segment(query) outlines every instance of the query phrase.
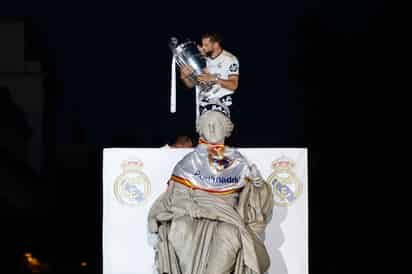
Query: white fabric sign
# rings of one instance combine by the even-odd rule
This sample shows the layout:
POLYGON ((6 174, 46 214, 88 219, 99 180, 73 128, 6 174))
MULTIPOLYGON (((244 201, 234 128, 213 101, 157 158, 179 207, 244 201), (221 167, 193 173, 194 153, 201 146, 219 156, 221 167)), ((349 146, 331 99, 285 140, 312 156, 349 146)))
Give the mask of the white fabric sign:
MULTIPOLYGON (((147 215, 152 204, 166 188, 166 184, 176 163, 192 149, 175 149, 166 147, 156 149, 114 148, 104 149, 103 160, 103 274, 153 274, 154 253, 150 245, 147 230, 147 215), (116 195, 116 186, 124 178, 122 163, 137 160, 143 164, 139 169, 140 174, 146 175, 150 188, 140 188, 141 193, 147 191, 146 200, 135 204, 122 203, 116 195)), ((266 180, 273 172, 272 162, 282 157, 286 157, 296 164, 292 169, 302 186, 302 192, 295 202, 288 206, 275 206, 273 217, 266 231, 266 238, 265 242, 271 258, 271 265, 268 274, 308 274, 308 188, 307 149, 279 148, 243 148, 239 150, 251 163, 255 163, 263 176, 266 180)), ((133 168, 132 164, 127 168, 133 168)))

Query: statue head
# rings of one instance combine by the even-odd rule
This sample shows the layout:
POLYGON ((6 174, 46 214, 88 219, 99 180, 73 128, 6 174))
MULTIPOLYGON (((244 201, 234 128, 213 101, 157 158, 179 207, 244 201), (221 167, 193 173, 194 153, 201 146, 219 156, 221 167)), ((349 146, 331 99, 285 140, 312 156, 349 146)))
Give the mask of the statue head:
POLYGON ((230 119, 230 115, 229 111, 226 106, 219 103, 212 103, 205 106, 197 122, 197 131, 201 137, 206 141, 211 144, 223 144, 226 138, 230 136, 233 130, 234 126, 230 119))

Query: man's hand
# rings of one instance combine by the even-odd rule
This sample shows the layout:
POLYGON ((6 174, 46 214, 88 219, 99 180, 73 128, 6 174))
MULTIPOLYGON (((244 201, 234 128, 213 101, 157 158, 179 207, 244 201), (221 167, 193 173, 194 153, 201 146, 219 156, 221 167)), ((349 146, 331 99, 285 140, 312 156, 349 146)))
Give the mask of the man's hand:
POLYGON ((198 76, 198 78, 197 78, 200 83, 204 83, 208 84, 212 83, 216 83, 217 80, 215 75, 210 74, 206 69, 205 72, 198 76))
POLYGON ((195 82, 193 81, 188 77, 191 75, 193 71, 191 67, 189 66, 185 66, 180 69, 180 76, 182 80, 186 86, 186 87, 191 88, 195 86, 195 82))
POLYGON ((204 73, 198 76, 198 82, 201 84, 219 84, 221 87, 234 91, 237 89, 239 76, 237 75, 230 75, 228 79, 226 80, 220 79, 218 78, 214 75, 209 73, 209 72, 206 67, 204 71, 204 73))
POLYGON ((180 73, 180 77, 183 79, 187 79, 193 72, 192 68, 189 66, 185 66, 181 68, 180 73))

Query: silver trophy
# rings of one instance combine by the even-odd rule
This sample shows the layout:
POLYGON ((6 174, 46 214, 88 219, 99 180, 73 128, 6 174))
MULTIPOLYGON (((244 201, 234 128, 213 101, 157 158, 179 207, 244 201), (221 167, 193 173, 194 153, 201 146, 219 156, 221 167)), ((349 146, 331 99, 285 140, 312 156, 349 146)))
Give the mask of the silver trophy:
POLYGON ((188 66, 192 69, 192 73, 189 77, 191 81, 195 82, 199 87, 200 85, 200 90, 203 92, 210 90, 213 85, 208 85, 203 83, 199 83, 197 77, 204 72, 204 70, 206 67, 206 59, 201 53, 197 47, 196 43, 189 40, 183 43, 179 44, 177 38, 173 37, 169 41, 169 46, 172 51, 176 61, 176 63, 179 67, 181 69, 186 66, 188 66))

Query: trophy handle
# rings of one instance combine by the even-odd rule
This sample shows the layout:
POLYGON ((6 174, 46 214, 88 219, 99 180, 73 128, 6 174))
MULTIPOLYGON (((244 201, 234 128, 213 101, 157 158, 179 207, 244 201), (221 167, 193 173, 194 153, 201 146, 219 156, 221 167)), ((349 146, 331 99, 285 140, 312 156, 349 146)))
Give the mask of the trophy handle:
POLYGON ((169 42, 169 46, 173 53, 175 50, 178 45, 178 39, 175 37, 171 37, 169 42))

